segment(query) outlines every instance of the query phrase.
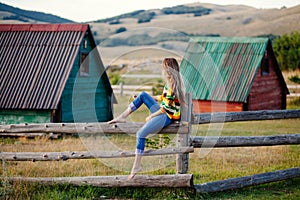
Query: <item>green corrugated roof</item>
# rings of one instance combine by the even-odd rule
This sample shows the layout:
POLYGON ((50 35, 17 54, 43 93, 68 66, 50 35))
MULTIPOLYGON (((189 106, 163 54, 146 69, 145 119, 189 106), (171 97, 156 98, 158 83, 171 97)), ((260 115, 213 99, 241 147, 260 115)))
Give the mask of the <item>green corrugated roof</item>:
POLYGON ((192 92, 193 99, 206 100, 227 101, 240 102, 246 102, 248 97, 253 80, 258 69, 269 41, 269 38, 255 38, 235 37, 231 38, 223 37, 197 37, 191 39, 187 48, 184 58, 181 63, 181 71, 186 87, 187 92, 192 92))

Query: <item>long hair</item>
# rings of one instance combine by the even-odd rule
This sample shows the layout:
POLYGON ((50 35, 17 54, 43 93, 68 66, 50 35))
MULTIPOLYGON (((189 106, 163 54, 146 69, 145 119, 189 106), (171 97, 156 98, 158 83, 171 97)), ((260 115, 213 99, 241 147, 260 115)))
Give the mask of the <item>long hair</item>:
POLYGON ((185 105, 185 90, 184 83, 181 76, 180 71, 179 65, 176 59, 174 58, 165 58, 163 62, 163 72, 167 82, 168 86, 171 87, 171 88, 175 95, 179 100, 182 105, 185 105))

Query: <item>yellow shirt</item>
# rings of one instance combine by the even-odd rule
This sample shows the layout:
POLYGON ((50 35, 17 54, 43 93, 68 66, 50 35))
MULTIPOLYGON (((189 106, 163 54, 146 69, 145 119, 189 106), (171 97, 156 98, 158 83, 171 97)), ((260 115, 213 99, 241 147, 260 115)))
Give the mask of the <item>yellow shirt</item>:
POLYGON ((164 88, 162 95, 158 96, 158 101, 161 101, 161 111, 167 114, 170 119, 175 121, 180 120, 180 104, 179 99, 175 97, 175 95, 172 90, 172 89, 165 85, 164 88))

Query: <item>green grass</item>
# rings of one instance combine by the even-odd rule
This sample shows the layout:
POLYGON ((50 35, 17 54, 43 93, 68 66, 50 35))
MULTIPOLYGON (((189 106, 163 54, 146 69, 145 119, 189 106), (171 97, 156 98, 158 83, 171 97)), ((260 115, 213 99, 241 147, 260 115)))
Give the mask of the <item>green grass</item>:
POLYGON ((241 200, 239 199, 248 200, 255 200, 253 199, 262 200, 287 199, 292 200, 296 200, 300 198, 300 178, 294 178, 296 179, 292 179, 285 181, 283 181, 256 186, 240 189, 230 191, 226 191, 215 193, 204 195, 205 199, 220 199, 241 200))
MULTIPOLYGON (((95 159, 87 160, 70 160, 63 162, 1 162, 0 177, 2 177, 0 187, 0 199, 234 199, 299 199, 300 195, 300 178, 229 191, 209 194, 200 194, 185 188, 101 188, 89 186, 82 186, 60 185, 48 186, 36 184, 22 183, 9 183, 6 178, 15 176, 36 177, 63 176, 94 176, 117 175, 125 175, 130 172, 116 170, 95 159)), ((300 166, 300 145, 284 145, 280 146, 258 147, 224 148, 215 148, 206 152, 201 149, 196 149, 194 153, 190 154, 189 167, 189 173, 194 174, 194 183, 197 184, 214 181, 291 168, 300 166)), ((193 131, 192 135, 200 135, 202 136, 216 134, 215 129, 221 128, 219 134, 224 136, 253 135, 263 135, 292 134, 299 133, 300 127, 300 119, 285 119, 283 120, 273 120, 261 121, 239 122, 212 125, 193 125, 193 131)), ((58 140, 48 140, 43 138, 29 139, 6 139, 0 138, 1 151, 5 152, 18 151, 86 151, 86 146, 80 137, 65 137, 58 140)), ((124 135, 107 137, 115 144, 127 150, 133 150, 135 145, 135 137, 124 135)), ((174 161, 167 166, 161 169, 149 172, 142 172, 145 174, 152 174, 156 175, 165 174, 175 174, 175 157, 171 157, 174 161)), ((128 121, 143 121, 147 115, 146 108, 143 108, 131 115, 128 121)), ((121 103, 116 106, 115 112, 121 112, 131 100, 125 96, 117 100, 121 103)), ((133 160, 117 159, 114 162, 131 167, 133 160)), ((150 157, 145 157, 142 161, 144 165, 152 161, 150 157)), ((153 140, 158 139, 153 136, 153 140)))
POLYGON ((296 200, 300 198, 300 178, 297 178, 288 180, 240 189, 215 193, 196 193, 193 190, 184 188, 174 188, 170 189, 166 188, 103 188, 88 186, 55 185, 51 186, 46 186, 38 184, 16 183, 9 189, 4 196, 2 192, 2 199, 28 199, 33 200, 48 199, 59 200, 80 199, 84 200, 101 199, 166 199, 164 200, 173 199, 212 199, 216 200, 220 199, 241 200, 239 199, 248 200, 266 200, 283 199, 296 200))
MULTIPOLYGON (((17 183, 12 184, 5 181, 5 177, 15 176, 36 177, 59 176, 87 176, 124 175, 128 174, 127 172, 117 171, 106 166, 98 160, 89 159, 91 160, 69 160, 65 162, 2 162, 0 173, 2 177, 0 189, 0 199, 101 199, 105 198, 122 199, 297 199, 300 194, 300 179, 296 179, 267 184, 241 189, 210 194, 197 194, 188 189, 160 188, 101 188, 89 186, 82 186, 78 187, 69 185, 44 186, 35 184, 17 183)), ((194 174, 194 182, 196 184, 261 173, 291 168, 300 166, 300 145, 284 145, 280 146, 260 147, 218 148, 212 149, 207 155, 201 154, 201 149, 196 149, 194 153, 190 154, 190 158, 189 173, 194 174)), ((290 119, 286 120, 277 120, 225 123, 220 135, 266 135, 288 133, 299 133, 300 127, 299 119, 290 119)), ((0 139, 1 151, 52 151, 85 150, 80 138, 67 137, 57 140, 48 140, 41 138, 27 140, 21 139, 0 139)), ((129 143, 134 148, 134 137, 126 138, 125 134, 118 137, 111 137, 116 143, 126 146, 130 150, 129 143)), ((175 174, 175 158, 174 162, 162 169, 151 172, 146 172, 146 174, 175 174)), ((206 135, 209 125, 199 125, 198 129, 199 133, 192 133, 195 135, 206 135)), ((143 163, 149 162, 149 158, 144 157, 143 163)), ((123 160, 116 160, 117 163, 123 160)), ((131 165, 132 161, 128 164, 131 165)))
POLYGON ((287 108, 290 109, 299 109, 300 105, 300 97, 296 97, 298 98, 295 98, 288 100, 288 103, 287 108))

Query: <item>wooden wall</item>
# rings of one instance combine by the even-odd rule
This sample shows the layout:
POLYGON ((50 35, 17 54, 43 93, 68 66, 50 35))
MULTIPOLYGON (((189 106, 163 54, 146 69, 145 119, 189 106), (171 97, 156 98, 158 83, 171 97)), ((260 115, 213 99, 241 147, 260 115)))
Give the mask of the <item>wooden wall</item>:
POLYGON ((262 73, 262 68, 260 67, 257 73, 252 86, 250 90, 250 94, 248 98, 248 104, 247 110, 251 111, 254 110, 277 110, 286 108, 286 94, 284 91, 283 86, 276 70, 275 65, 277 64, 273 54, 272 53, 270 48, 268 48, 269 60, 268 58, 269 66, 269 73, 264 75, 262 73))
POLYGON ((107 121, 112 119, 111 94, 108 94, 107 85, 109 82, 102 77, 104 69, 102 62, 99 56, 96 55, 97 52, 93 50, 95 46, 93 44, 92 39, 90 34, 86 34, 86 37, 84 38, 80 47, 80 50, 77 56, 73 67, 62 96, 61 107, 62 111, 61 118, 62 122, 86 122, 107 121), (79 75, 80 62, 80 53, 89 53, 88 60, 89 58, 89 71, 88 75, 79 75))
POLYGON ((217 101, 199 100, 193 100, 193 112, 196 113, 216 112, 238 112, 243 111, 243 103, 237 102, 223 102, 217 101))
POLYGON ((31 123, 48 123, 51 121, 50 118, 50 111, 44 110, 0 110, 0 124, 12 124, 31 123))

